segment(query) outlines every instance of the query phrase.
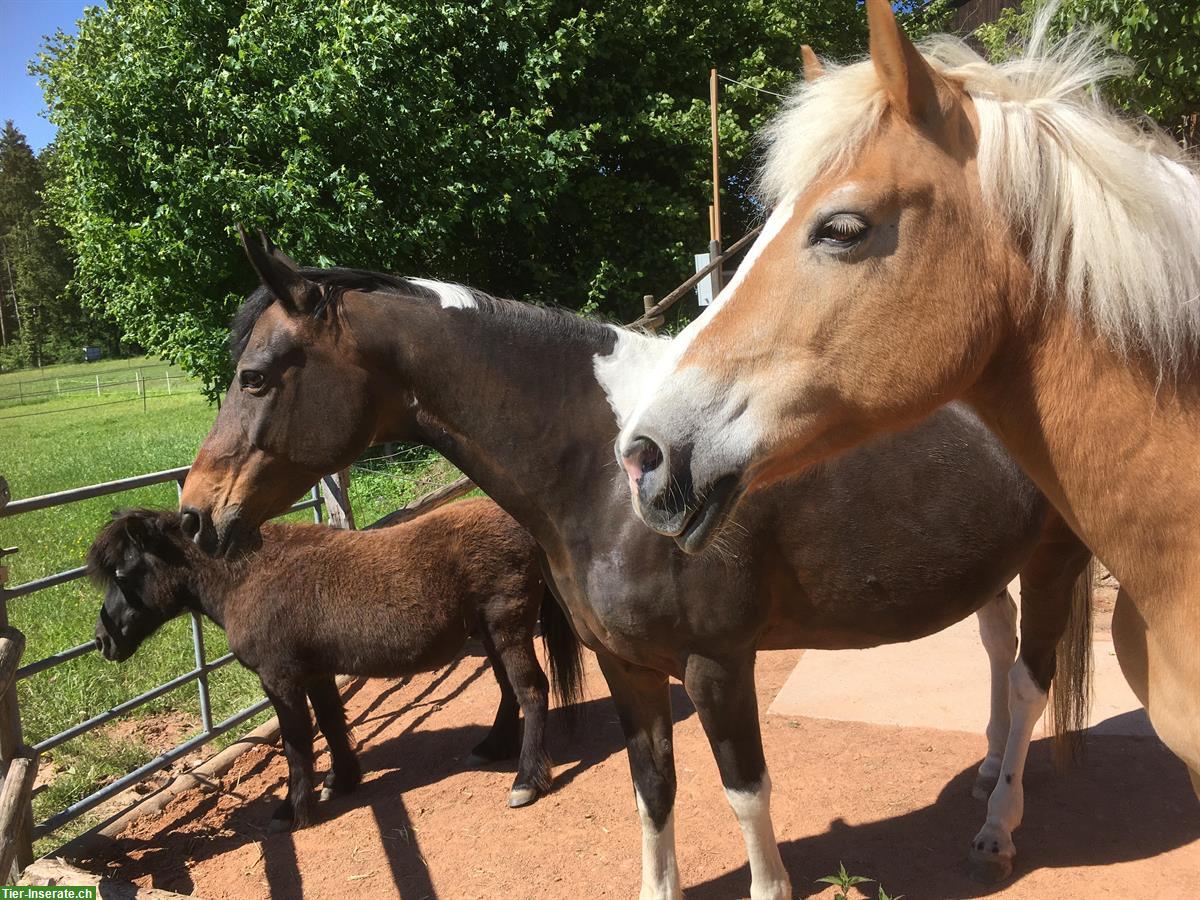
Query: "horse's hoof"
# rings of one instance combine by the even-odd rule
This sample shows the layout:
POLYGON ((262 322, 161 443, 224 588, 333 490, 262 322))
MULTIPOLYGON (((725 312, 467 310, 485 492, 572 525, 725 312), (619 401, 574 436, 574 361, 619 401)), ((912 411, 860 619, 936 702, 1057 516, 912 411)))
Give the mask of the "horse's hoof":
POLYGON ((329 800, 334 797, 337 792, 335 788, 330 784, 326 783, 322 788, 320 794, 320 801, 324 802, 329 800))
POLYGON ((510 792, 508 799, 508 806, 515 809, 527 806, 535 802, 538 798, 539 794, 536 788, 530 787, 514 787, 510 792))
POLYGON ((978 800, 984 801, 988 800, 998 784, 998 776, 990 776, 978 775, 971 791, 973 797, 978 800))
POLYGON ((268 825, 268 832, 274 834, 288 832, 292 830, 292 820, 277 818, 272 818, 268 825))
POLYGON ((477 768, 487 766, 492 764, 496 761, 477 752, 471 752, 465 760, 465 765, 470 768, 477 768))
POLYGON ((1011 877, 1013 870, 1013 858, 983 851, 972 849, 969 860, 970 877, 975 881, 986 884, 998 884, 1011 877))

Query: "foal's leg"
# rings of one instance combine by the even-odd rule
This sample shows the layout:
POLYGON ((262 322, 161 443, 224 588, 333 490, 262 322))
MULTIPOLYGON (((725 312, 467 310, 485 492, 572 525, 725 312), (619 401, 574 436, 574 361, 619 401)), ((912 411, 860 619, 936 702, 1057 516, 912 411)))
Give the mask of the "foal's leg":
POLYGON ((527 628, 513 629, 495 635, 496 653, 501 660, 524 717, 524 726, 518 771, 508 801, 509 807, 518 808, 530 804, 551 789, 551 761, 545 749, 545 729, 549 703, 549 683, 536 658, 532 623, 527 628))
POLYGON ((307 692, 316 716, 317 724, 325 738, 331 754, 331 770, 325 779, 321 797, 324 801, 335 793, 349 793, 357 787, 361 780, 361 768, 349 738, 341 696, 333 676, 324 676, 309 683, 307 692))
POLYGON ((487 735, 472 751, 467 761, 469 766, 509 759, 518 754, 521 741, 520 707, 508 673, 496 650, 485 622, 480 639, 484 646, 493 675, 501 692, 501 697, 493 723, 487 735))
POLYGON ((981 765, 972 792, 977 799, 986 800, 997 785, 1006 742, 1010 729, 1009 692, 1009 672, 1016 657, 1017 647, 1017 608, 1007 588, 977 611, 977 615, 980 637, 988 656, 990 665, 991 699, 989 720, 986 731, 988 748, 986 756, 981 765))
MULTIPOLYGON (((1011 723, 997 786, 989 799, 986 823, 972 842, 969 858, 973 877, 992 883, 1011 876, 1016 851, 1012 835, 1022 820, 1024 806, 1023 773, 1034 728, 1047 706, 1049 688, 1055 675, 1057 647, 1068 625, 1076 580, 1086 569, 1092 554, 1055 514, 1051 514, 1041 540, 1021 572, 1021 641, 1019 657, 1009 672, 1009 703, 1011 723)), ((1063 673, 1063 678, 1069 682, 1073 673, 1063 673)))
POLYGON ((790 880, 780 856, 769 809, 771 784, 764 759, 754 679, 754 653, 750 650, 739 658, 719 660, 693 655, 687 658, 684 685, 695 706, 713 751, 727 796, 742 829, 751 871, 750 897, 754 900, 790 900, 792 893, 790 880))
POLYGON ((297 682, 280 679, 280 683, 273 683, 260 675, 264 691, 274 707, 279 720, 284 753, 288 763, 289 777, 287 796, 274 813, 269 827, 272 832, 305 827, 311 822, 313 783, 313 730, 303 686, 297 682))
POLYGON ((641 900, 677 900, 682 897, 675 854, 673 808, 676 788, 672 740, 672 724, 667 676, 657 671, 627 663, 606 652, 598 651, 597 657, 615 703, 625 737, 638 810, 642 825, 642 873, 641 900))

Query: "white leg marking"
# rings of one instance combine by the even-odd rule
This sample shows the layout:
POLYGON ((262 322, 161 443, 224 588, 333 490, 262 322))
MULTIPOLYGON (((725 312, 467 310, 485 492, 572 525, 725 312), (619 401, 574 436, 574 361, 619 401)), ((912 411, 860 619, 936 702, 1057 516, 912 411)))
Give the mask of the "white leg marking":
POLYGON ((669 814, 663 828, 659 830, 651 818, 639 792, 635 789, 637 806, 642 826, 642 880, 640 900, 680 900, 682 895, 675 853, 674 818, 673 811, 669 814))
POLYGON ((993 875, 1005 878, 1010 871, 1015 852, 1012 834, 1022 820, 1024 803, 1022 778, 1033 730, 1045 709, 1048 697, 1037 684, 1024 661, 1019 659, 1011 668, 1009 678, 1011 724, 998 783, 989 800, 987 821, 972 843, 971 860, 993 875))
POLYGON ((1000 772, 1006 742, 1010 729, 1009 694, 1009 672, 1016 656, 1017 614, 1016 605, 1006 589, 977 612, 980 637, 989 658, 991 681, 991 703, 989 720, 986 731, 988 749, 972 793, 977 799, 986 800, 996 785, 1000 772))
POLYGON ((792 888, 788 874, 782 862, 774 832, 770 812, 771 781, 768 773, 764 771, 763 778, 757 790, 747 791, 726 790, 727 797, 742 829, 751 871, 751 900, 792 900, 792 888))

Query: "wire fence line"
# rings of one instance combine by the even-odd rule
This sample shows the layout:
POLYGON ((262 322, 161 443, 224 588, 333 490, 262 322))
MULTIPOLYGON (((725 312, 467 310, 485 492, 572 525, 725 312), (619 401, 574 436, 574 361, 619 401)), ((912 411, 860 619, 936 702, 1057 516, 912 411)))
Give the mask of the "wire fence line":
POLYGON ((178 386, 197 383, 197 379, 169 366, 111 370, 94 374, 67 375, 28 381, 0 381, 0 405, 15 405, 34 404, 73 394, 95 394, 99 396, 106 392, 134 391, 140 395, 149 384, 159 384, 164 386, 168 393, 174 393, 178 386), (114 379, 113 375, 123 376, 114 379), (133 377, 127 377, 131 372, 133 377))
POLYGON ((199 388, 189 390, 177 389, 170 393, 142 394, 117 400, 104 401, 76 406, 0 416, 1 421, 70 412, 84 411, 109 406, 163 398, 169 396, 175 396, 187 394, 198 394, 204 392, 199 388))

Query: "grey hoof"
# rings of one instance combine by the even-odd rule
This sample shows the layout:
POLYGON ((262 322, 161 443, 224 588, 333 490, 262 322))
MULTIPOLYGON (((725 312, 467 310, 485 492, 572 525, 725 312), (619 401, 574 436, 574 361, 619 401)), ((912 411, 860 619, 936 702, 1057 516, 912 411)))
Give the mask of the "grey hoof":
POLYGON ((985 776, 979 775, 976 780, 971 791, 973 797, 978 800, 987 801, 998 785, 998 776, 985 776))
POLYGON ((530 787, 519 787, 511 789, 508 799, 508 806, 515 809, 527 806, 533 803, 537 800, 539 795, 537 789, 530 787))
POLYGON ((282 833, 292 831, 292 821, 278 818, 272 818, 268 825, 268 833, 282 833))
POLYGON ((979 851, 973 849, 969 857, 970 877, 975 881, 986 884, 995 884, 1005 881, 1011 877, 1013 870, 1013 858, 979 851))
POLYGON ((330 800, 336 793, 335 789, 330 785, 327 784, 322 787, 320 794, 320 799, 322 802, 330 800))

